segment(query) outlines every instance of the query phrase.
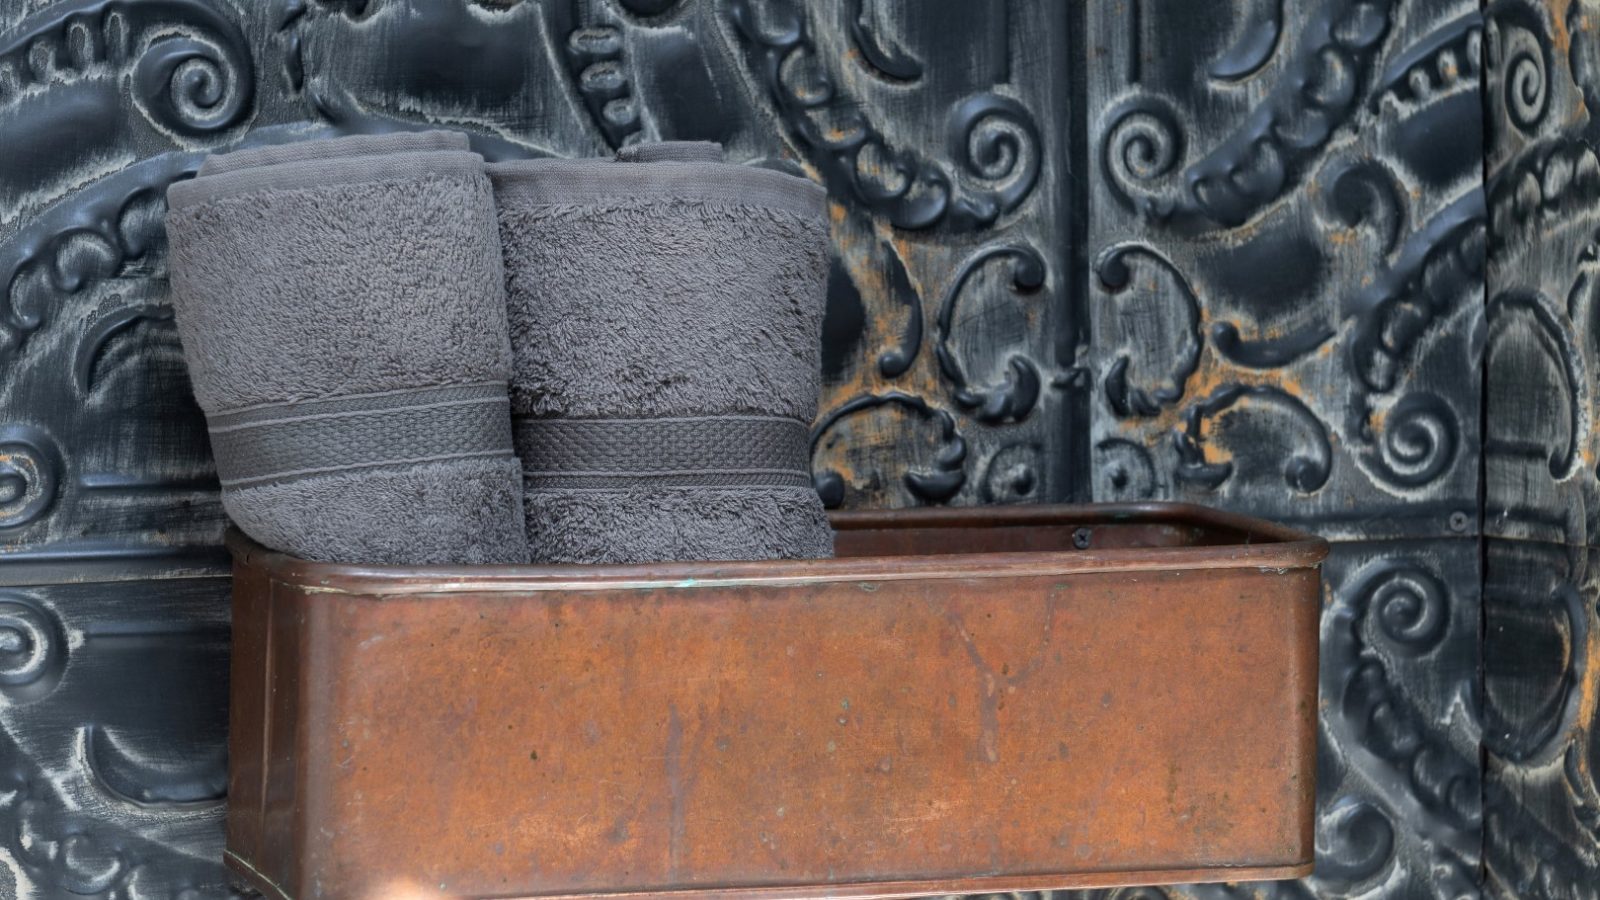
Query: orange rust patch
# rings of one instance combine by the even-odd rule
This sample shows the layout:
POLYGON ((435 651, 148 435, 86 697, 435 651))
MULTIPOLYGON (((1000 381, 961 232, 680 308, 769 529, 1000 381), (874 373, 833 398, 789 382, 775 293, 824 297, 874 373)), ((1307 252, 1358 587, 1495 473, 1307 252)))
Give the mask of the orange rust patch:
POLYGON ((1368 420, 1374 432, 1381 433, 1385 430, 1390 410, 1384 407, 1379 409, 1373 409, 1368 416, 1368 420))
MULTIPOLYGON (((1551 0, 1549 8, 1551 17, 1551 42, 1553 47, 1563 54, 1567 54, 1570 50, 1571 44, 1571 36, 1567 23, 1571 0, 1551 0)), ((1584 21, 1589 17, 1585 15, 1580 18, 1580 28, 1584 28, 1584 21)))
POLYGON ((870 230, 849 227, 848 212, 842 205, 830 203, 828 213, 835 225, 833 238, 836 252, 859 292, 865 312, 867 336, 862 345, 865 356, 857 361, 843 381, 824 387, 821 409, 826 411, 856 396, 893 389, 926 396, 936 393, 937 386, 935 374, 924 357, 931 359, 927 346, 931 333, 928 317, 938 311, 929 308, 937 299, 930 299, 922 288, 914 264, 927 254, 883 224, 875 223, 870 230), (876 364, 877 353, 897 344, 910 310, 892 298, 883 255, 889 251, 897 256, 905 270, 907 279, 922 301, 924 340, 912 369, 891 383, 884 383, 876 364))

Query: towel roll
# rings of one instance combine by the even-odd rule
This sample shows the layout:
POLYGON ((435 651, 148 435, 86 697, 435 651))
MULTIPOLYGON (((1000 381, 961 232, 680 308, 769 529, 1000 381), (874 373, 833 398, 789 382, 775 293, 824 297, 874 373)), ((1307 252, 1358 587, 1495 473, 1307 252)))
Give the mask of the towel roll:
POLYGON ((529 547, 537 561, 590 563, 811 558, 832 556, 832 534, 809 475, 809 425, 816 413, 820 383, 820 332, 827 266, 827 229, 820 187, 777 171, 725 164, 715 143, 667 143, 628 148, 614 160, 532 160, 490 164, 506 261, 508 306, 514 357, 511 398, 517 449, 523 464, 529 547))
POLYGON ((484 163, 459 133, 429 132, 341 138, 240 151, 206 160, 195 179, 170 186, 167 217, 173 303, 196 397, 207 416, 226 511, 241 530, 268 547, 308 559, 375 564, 462 564, 527 562, 519 467, 514 454, 509 415, 510 354, 499 237, 484 163))

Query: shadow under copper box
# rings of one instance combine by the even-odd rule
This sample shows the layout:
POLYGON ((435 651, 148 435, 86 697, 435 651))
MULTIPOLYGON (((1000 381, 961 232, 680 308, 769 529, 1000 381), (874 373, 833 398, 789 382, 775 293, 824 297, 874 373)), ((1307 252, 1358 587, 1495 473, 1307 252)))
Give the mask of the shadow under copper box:
POLYGON ((877 897, 1306 876, 1311 871, 1321 540, 1268 523, 1191 507, 1157 504, 842 513, 835 516, 839 557, 831 560, 594 566, 411 568, 315 564, 272 553, 236 534, 227 862, 241 878, 270 896, 340 900, 660 894, 737 897, 877 897))

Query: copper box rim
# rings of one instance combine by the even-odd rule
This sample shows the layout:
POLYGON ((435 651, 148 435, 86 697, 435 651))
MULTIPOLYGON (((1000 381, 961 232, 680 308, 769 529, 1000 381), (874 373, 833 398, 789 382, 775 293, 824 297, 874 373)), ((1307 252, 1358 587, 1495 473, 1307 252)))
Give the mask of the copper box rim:
MULTIPOLYGON (((402 566, 315 562, 266 549, 232 527, 225 540, 236 559, 264 571, 274 580, 298 583, 311 592, 372 596, 458 593, 687 588, 766 584, 973 577, 974 566, 1005 574, 1049 576, 1087 573, 1242 568, 1286 570, 1317 567, 1329 552, 1324 538, 1265 520, 1186 503, 1149 502, 1121 504, 1006 506, 1007 525, 1183 524, 1239 533, 1244 543, 1192 546, 842 557, 826 559, 704 562, 666 562, 623 565, 574 565, 402 566)), ((829 518, 837 531, 889 528, 967 528, 993 517, 994 506, 834 512, 829 518)))

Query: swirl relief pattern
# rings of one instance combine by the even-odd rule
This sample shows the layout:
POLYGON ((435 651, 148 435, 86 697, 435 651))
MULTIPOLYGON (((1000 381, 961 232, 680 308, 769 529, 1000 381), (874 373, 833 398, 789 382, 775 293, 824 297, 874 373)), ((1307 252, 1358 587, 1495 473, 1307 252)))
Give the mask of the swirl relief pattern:
MULTIPOLYGON (((1323 626, 1316 874, 1303 882, 1148 890, 1151 897, 1476 897, 1485 831, 1478 753, 1484 730, 1477 689, 1482 588, 1478 579, 1482 381, 1478 356, 1490 318, 1484 297, 1491 213, 1482 178, 1483 55, 1493 29, 1473 2, 1131 2, 1090 5, 1086 33, 1099 54, 1085 72, 1090 213, 1087 232, 1091 461, 1094 500, 1182 499, 1297 523, 1332 540, 1323 626)), ((1541 102, 1525 76, 1509 91, 1530 112, 1541 102)))
POLYGON ((491 159, 605 154, 646 138, 721 140, 735 161, 801 173, 827 189, 833 248, 823 340, 826 396, 812 436, 813 481, 830 507, 1178 498, 1292 521, 1333 539, 1323 626, 1317 875, 1302 882, 1093 892, 1104 899, 1471 897, 1486 889, 1523 897, 1587 897, 1600 880, 1600 673, 1595 664, 1600 518, 1600 155, 1600 7, 1590 0, 1225 0, 1059 3, 989 0, 32 0, 0 5, 0 738, 0 896, 154 899, 228 896, 220 865, 228 591, 215 477, 166 300, 163 191, 212 151, 340 134, 450 126, 491 159))
POLYGON ((803 174, 827 188, 834 243, 825 340, 825 397, 812 434, 815 485, 831 507, 1059 500, 1085 496, 1087 374, 1080 367, 1073 248, 1057 239, 1075 219, 1058 125, 1070 94, 1065 55, 1035 53, 1035 46, 1068 47, 1068 10, 1049 4, 943 2, 934 16, 883 0, 34 0, 0 5, 0 550, 0 895, 146 900, 229 896, 220 859, 224 808, 228 582, 216 478, 167 302, 164 193, 211 152, 343 134, 443 127, 464 131, 487 158, 603 155, 640 140, 719 140, 733 161, 803 174))
POLYGON ((1599 132, 1600 38, 1593 29, 1600 8, 1590 2, 1497 3, 1487 9, 1488 210, 1493 222, 1484 335, 1485 619, 1483 694, 1487 871, 1491 888, 1506 895, 1585 898, 1600 896, 1600 662, 1595 653, 1600 634, 1600 450, 1596 398, 1600 383, 1600 160, 1593 149, 1599 132))

